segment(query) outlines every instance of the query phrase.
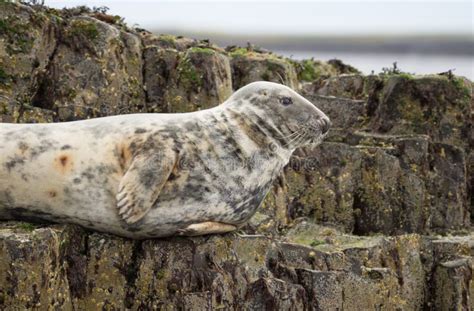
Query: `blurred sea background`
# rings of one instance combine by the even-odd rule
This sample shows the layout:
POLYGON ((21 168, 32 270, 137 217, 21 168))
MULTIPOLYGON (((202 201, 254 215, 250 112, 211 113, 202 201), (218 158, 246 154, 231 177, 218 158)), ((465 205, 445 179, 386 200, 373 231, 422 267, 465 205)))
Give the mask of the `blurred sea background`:
POLYGON ((269 1, 261 0, 221 1, 185 0, 164 1, 141 0, 135 1, 113 0, 70 0, 66 1, 46 0, 45 5, 58 8, 86 5, 90 7, 107 7, 110 14, 123 16, 129 26, 140 27, 159 34, 169 34, 209 40, 223 47, 231 45, 246 46, 251 44, 294 59, 314 58, 318 60, 340 59, 367 74, 380 72, 385 68, 391 68, 395 61, 399 69, 405 72, 419 74, 432 74, 451 71, 455 74, 474 80, 474 19, 473 2, 469 0, 458 1, 442 0, 391 1, 359 0, 269 1))

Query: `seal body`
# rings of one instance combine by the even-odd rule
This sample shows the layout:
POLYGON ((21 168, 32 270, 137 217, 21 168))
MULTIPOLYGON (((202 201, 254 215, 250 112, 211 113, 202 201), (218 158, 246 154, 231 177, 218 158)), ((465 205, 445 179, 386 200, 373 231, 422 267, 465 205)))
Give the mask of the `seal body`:
POLYGON ((327 117, 313 105, 287 87, 269 82, 256 82, 238 91, 224 103, 212 109, 183 114, 133 114, 62 123, 40 124, 0 124, 0 218, 78 224, 91 229, 133 238, 163 237, 181 233, 198 234, 229 231, 245 223, 255 212, 281 170, 288 162, 294 149, 302 145, 319 143, 330 125, 327 117), (200 230, 201 223, 223 225, 226 229, 200 230))

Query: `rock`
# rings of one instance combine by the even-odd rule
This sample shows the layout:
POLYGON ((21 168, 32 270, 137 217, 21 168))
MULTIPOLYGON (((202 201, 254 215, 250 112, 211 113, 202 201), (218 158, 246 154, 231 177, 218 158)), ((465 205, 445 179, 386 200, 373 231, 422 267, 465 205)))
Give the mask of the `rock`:
POLYGON ((333 124, 329 135, 319 147, 298 149, 256 214, 239 234, 137 241, 87 231, 77 226, 0 222, 0 309, 90 309, 119 310, 168 309, 197 310, 221 309, 230 310, 373 309, 378 310, 473 309, 473 267, 474 239, 471 223, 474 214, 473 199, 474 132, 472 128, 472 82, 452 75, 417 76, 396 72, 365 76, 341 61, 291 60, 253 46, 222 49, 208 41, 165 35, 156 36, 142 29, 129 29, 118 16, 109 15, 101 8, 91 10, 84 7, 61 10, 0 1, 0 122, 54 122, 136 112, 183 112, 209 108, 221 103, 236 89, 252 81, 265 80, 283 83, 299 91, 330 116, 333 124))
POLYGON ((356 100, 331 96, 318 95, 311 93, 307 93, 305 96, 308 100, 316 104, 317 107, 330 117, 332 124, 331 130, 329 132, 326 140, 331 141, 340 141, 348 134, 356 130, 362 130, 366 129, 368 120, 367 113, 367 101, 363 100, 356 100))
POLYGON ((298 83, 295 70, 291 63, 285 59, 269 53, 260 53, 241 48, 230 51, 232 71, 232 80, 233 88, 237 89, 249 83, 256 81, 269 81, 284 84, 294 89, 298 89, 298 83))
POLYGON ((245 304, 245 309, 250 310, 303 310, 307 306, 306 301, 305 289, 300 284, 289 284, 277 279, 269 278, 261 278, 250 285, 246 295, 249 299, 245 304))
POLYGON ((360 237, 343 234, 333 229, 302 222, 287 236, 298 244, 257 236, 237 236, 233 234, 205 237, 134 241, 105 234, 89 232, 75 226, 65 225, 42 228, 18 222, 3 222, 0 229, 1 264, 0 269, 1 308, 21 308, 112 309, 130 309, 173 308, 194 309, 205 308, 282 310, 325 309, 335 306, 350 310, 370 309, 374 308, 418 310, 433 303, 443 306, 453 302, 463 307, 471 304, 472 278, 472 248, 469 256, 465 250, 474 246, 473 235, 450 238, 429 239, 415 234, 395 237, 360 237), (313 244, 312 240, 326 240, 323 244, 313 244), (461 252, 452 252, 453 247, 457 247, 461 252), (451 254, 448 259, 441 254, 451 254))
POLYGON ((338 76, 346 74, 356 74, 360 72, 351 66, 344 64, 341 60, 335 59, 330 60, 326 62, 313 59, 308 59, 306 60, 296 61, 292 61, 297 73, 298 80, 304 83, 307 88, 310 84, 304 82, 313 82, 318 85, 322 78, 323 79, 333 76, 338 76))
POLYGON ((366 118, 370 121, 365 125, 369 129, 376 132, 391 134, 425 134, 430 136, 436 141, 464 147, 470 144, 470 139, 465 139, 472 131, 472 126, 468 120, 472 95, 472 84, 459 77, 448 78, 444 76, 435 75, 425 76, 413 76, 406 74, 375 76, 345 75, 317 81, 303 87, 303 96, 310 97, 317 95, 341 97, 356 100, 367 100, 366 118))
MULTIPOLYGON (((18 106, 18 118, 23 111, 23 106, 29 104, 41 81, 40 77, 46 69, 53 54, 58 41, 58 34, 59 20, 41 11, 36 11, 25 5, 2 1, 0 5, 0 114, 10 114, 11 112, 2 111, 7 106, 13 104, 18 106)), ((15 118, 11 121, 17 122, 17 118, 15 118)))
POLYGON ((164 49, 157 46, 148 46, 144 52, 145 66, 144 71, 149 110, 151 112, 188 112, 212 107, 221 103, 230 96, 232 92, 231 71, 229 60, 225 54, 210 48, 192 47, 182 52, 172 49, 164 49))
POLYGON ((325 142, 313 149, 303 149, 296 152, 286 169, 284 175, 267 198, 259 212, 269 218, 258 216, 261 221, 252 228, 259 232, 274 232, 275 228, 287 226, 297 219, 303 217, 325 224, 337 226, 347 232, 365 235, 373 233, 396 234, 415 232, 421 233, 444 232, 468 228, 470 223, 470 213, 467 201, 467 189, 465 156, 463 150, 449 145, 431 142, 429 137, 420 135, 403 136, 379 135, 357 132, 344 138, 342 142, 325 142))
POLYGON ((55 121, 66 121, 144 111, 145 107, 145 94, 143 88, 141 42, 138 36, 118 29, 114 26, 90 17, 79 16, 70 18, 60 32, 60 40, 45 71, 41 76, 41 82, 32 100, 32 105, 41 108, 55 111, 56 115, 55 121))
POLYGON ((472 258, 465 258, 442 263, 437 266, 434 275, 434 300, 433 305, 442 310, 448 310, 452 309, 461 310, 469 310, 474 308, 474 303, 470 297, 474 297, 474 281, 473 268, 474 266, 472 258))
POLYGON ((41 228, 35 229, 32 225, 19 223, 20 229, 3 225, 0 235, 0 308, 5 309, 38 309, 51 307, 60 309, 72 307, 69 292, 69 285, 64 273, 60 268, 63 264, 60 255, 60 245, 61 241, 56 231, 52 228, 41 228))
POLYGON ((347 74, 345 75, 340 75, 318 80, 313 83, 308 83, 303 86, 303 91, 308 94, 312 95, 331 96, 348 99, 359 100, 367 100, 371 94, 378 90, 383 84, 383 79, 377 75, 370 75, 366 76, 359 74, 347 74))

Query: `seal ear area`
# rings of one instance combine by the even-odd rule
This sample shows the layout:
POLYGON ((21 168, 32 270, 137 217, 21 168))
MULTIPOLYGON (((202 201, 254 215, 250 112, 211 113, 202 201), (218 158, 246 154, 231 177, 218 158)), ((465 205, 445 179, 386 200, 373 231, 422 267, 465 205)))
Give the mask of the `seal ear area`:
POLYGON ((116 198, 118 212, 122 219, 129 224, 136 223, 146 215, 158 198, 162 189, 178 160, 177 154, 173 151, 165 153, 149 153, 139 154, 134 157, 130 166, 122 178, 116 198))

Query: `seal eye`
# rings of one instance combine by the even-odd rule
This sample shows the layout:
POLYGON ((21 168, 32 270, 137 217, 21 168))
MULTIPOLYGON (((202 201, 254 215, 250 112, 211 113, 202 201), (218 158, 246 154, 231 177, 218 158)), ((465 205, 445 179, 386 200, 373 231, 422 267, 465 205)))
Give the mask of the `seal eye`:
POLYGON ((288 97, 284 97, 280 99, 281 104, 285 106, 291 105, 293 103, 292 98, 288 97))

